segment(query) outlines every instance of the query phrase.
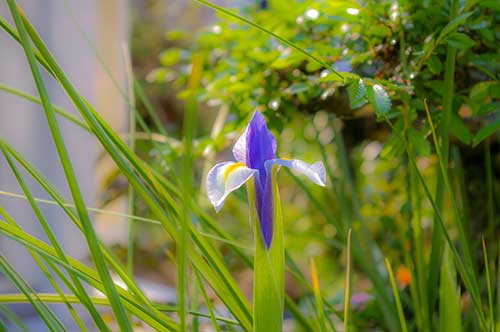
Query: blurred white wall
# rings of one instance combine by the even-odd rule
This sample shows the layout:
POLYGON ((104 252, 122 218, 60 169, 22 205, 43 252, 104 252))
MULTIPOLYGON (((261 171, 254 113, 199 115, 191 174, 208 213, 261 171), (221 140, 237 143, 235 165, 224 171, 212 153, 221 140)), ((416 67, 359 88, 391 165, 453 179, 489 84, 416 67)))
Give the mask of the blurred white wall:
MULTIPOLYGON (((75 86, 86 96, 119 132, 126 131, 128 115, 123 99, 100 64, 91 45, 95 46, 114 77, 125 90, 125 71, 123 66, 122 45, 128 38, 128 2, 124 0, 48 0, 40 1, 18 0, 19 3, 75 86)), ((0 135, 37 166, 41 171, 67 198, 71 198, 59 160, 41 107, 0 90, 0 135)), ((95 163, 101 146, 86 132, 68 121, 60 119, 60 125, 83 193, 88 206, 95 206, 99 176, 96 169, 103 175, 110 166, 95 163)), ((33 80, 22 48, 5 33, 0 30, 0 83, 37 95, 33 80)), ((69 220, 56 207, 42 206, 45 214, 62 245, 69 254, 81 260, 87 256, 86 242, 69 220)), ((41 291, 50 291, 48 283, 23 247, 0 235, 0 250, 34 288, 41 291)), ((28 233, 46 239, 27 202, 21 200, 0 195, 0 203, 28 233)), ((3 156, 0 156, 0 191, 22 193, 3 156)), ((77 115, 64 92, 54 80, 44 75, 52 102, 77 115)), ((24 173, 36 197, 50 198, 24 173)), ((0 292, 17 292, 9 282, 0 276, 0 292)), ((13 24, 6 2, 0 1, 0 15, 13 24)), ((119 203, 118 209, 124 209, 124 203, 119 203)))

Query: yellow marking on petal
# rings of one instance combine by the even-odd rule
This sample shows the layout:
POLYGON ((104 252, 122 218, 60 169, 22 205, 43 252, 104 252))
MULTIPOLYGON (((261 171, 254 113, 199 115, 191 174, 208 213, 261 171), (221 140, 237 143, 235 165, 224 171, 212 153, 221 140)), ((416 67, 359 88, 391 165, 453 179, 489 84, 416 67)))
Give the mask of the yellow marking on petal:
POLYGON ((241 162, 238 162, 228 167, 227 168, 224 173, 224 180, 225 182, 227 178, 230 173, 236 169, 240 167, 242 167, 246 166, 245 164, 241 162))
POLYGON ((286 160, 292 160, 290 158, 286 157, 282 157, 279 159, 286 160))

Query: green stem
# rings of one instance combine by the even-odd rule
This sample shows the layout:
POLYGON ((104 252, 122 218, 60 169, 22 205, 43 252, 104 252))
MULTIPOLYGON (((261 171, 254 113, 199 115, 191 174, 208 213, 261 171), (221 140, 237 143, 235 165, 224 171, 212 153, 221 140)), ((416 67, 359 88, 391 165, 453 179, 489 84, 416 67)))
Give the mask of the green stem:
MULTIPOLYGON (((443 157, 443 162, 448 168, 449 152, 449 125, 453 110, 454 87, 455 71, 456 49, 447 45, 444 83, 443 106, 443 111, 439 134, 440 146, 435 147, 440 150, 443 157)), ((429 277, 428 282, 428 288, 429 310, 434 307, 438 294, 438 281, 442 256, 443 245, 442 238, 443 235, 440 227, 436 227, 438 217, 434 215, 431 252, 429 277)), ((443 208, 445 182, 444 184, 444 175, 440 172, 438 164, 438 178, 436 188, 435 201, 437 207, 441 213, 443 208)), ((450 21, 454 19, 458 14, 458 1, 454 0, 452 2, 450 21)))

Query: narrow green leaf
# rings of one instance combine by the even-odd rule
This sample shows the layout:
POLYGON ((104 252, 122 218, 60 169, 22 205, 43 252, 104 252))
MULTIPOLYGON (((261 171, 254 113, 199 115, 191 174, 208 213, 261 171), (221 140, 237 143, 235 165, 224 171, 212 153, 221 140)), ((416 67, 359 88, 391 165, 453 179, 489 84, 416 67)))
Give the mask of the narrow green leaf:
POLYGON ((455 267, 451 253, 448 245, 446 245, 443 254, 443 260, 441 266, 440 288, 439 304, 440 319, 439 321, 440 331, 445 332, 453 332, 462 331, 461 321, 460 300, 460 290, 457 284, 455 267))
POLYGON ((475 43, 470 37, 462 33, 454 32, 456 33, 451 33, 446 39, 447 43, 451 46, 458 49, 463 50, 473 47, 475 43))
POLYGON ((488 257, 486 243, 484 239, 483 237, 482 242, 483 256, 484 258, 485 266, 486 282, 488 298, 488 306, 490 331, 495 332, 495 318, 494 307, 493 294, 494 290, 491 281, 490 270, 489 265, 490 263, 488 257))
POLYGON ((483 127, 477 132, 475 137, 474 138, 473 145, 474 147, 481 143, 481 142, 489 137, 495 133, 499 130, 500 130, 500 120, 496 120, 496 121, 489 123, 483 127))
POLYGON ((457 115, 453 113, 450 120, 450 130, 462 143, 466 144, 470 144, 472 141, 472 135, 469 129, 465 124, 461 118, 457 115))
POLYGON ((400 298, 399 293, 396 282, 394 276, 392 268, 388 259, 386 257, 385 262, 388 273, 390 282, 392 288, 395 301, 402 332, 408 332, 408 328, 400 298))

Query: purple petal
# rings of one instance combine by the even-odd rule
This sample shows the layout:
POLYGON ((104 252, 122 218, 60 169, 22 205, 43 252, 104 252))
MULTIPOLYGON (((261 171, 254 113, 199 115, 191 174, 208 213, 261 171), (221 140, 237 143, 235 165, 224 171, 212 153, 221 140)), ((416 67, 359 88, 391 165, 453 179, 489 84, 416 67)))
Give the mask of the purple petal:
POLYGON ((267 127, 264 116, 260 112, 256 111, 253 116, 247 128, 246 145, 246 165, 250 168, 259 170, 261 183, 264 187, 266 176, 265 161, 276 158, 276 151, 277 145, 276 140, 267 127))
POLYGON ((264 187, 263 191, 261 195, 262 199, 259 214, 260 224, 264 241, 267 249, 270 247, 273 235, 273 231, 274 207, 273 201, 271 176, 270 173, 264 187))

